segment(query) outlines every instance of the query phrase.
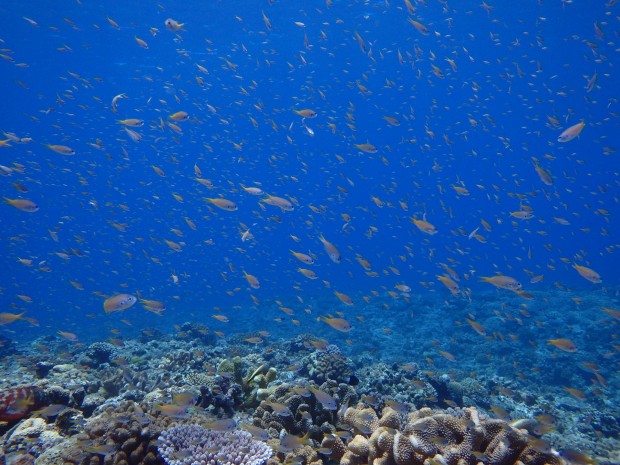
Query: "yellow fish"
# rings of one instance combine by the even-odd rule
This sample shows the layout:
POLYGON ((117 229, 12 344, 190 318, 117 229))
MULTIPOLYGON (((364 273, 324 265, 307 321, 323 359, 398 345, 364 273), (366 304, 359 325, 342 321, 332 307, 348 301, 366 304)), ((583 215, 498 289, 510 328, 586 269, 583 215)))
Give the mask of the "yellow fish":
POLYGON ((598 284, 602 282, 600 275, 595 271, 590 268, 581 265, 573 264, 573 268, 584 278, 593 283, 598 284))
POLYGON ((349 332, 352 328, 351 324, 346 320, 342 318, 333 318, 322 316, 318 319, 326 323, 334 329, 341 332, 349 332))
POLYGON ((39 209, 38 205, 31 201, 26 199, 11 199, 4 197, 4 202, 16 208, 25 212, 29 212, 30 213, 38 211, 39 209))
POLYGON ((563 143, 570 141, 579 136, 585 126, 585 122, 580 122, 568 128, 562 132, 558 138, 558 142, 563 143))
POLYGON ((212 204, 221 209, 229 211, 233 211, 237 210, 237 206, 235 202, 222 198, 205 198, 206 201, 212 204))

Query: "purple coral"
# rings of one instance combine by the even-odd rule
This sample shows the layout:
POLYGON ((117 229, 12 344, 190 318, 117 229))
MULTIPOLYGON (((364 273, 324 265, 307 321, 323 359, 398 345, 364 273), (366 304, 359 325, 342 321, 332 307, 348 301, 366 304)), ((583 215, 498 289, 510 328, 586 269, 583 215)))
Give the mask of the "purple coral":
POLYGON ((261 465, 268 460, 272 454, 272 450, 267 444, 252 439, 251 433, 239 430, 223 432, 216 431, 197 425, 181 425, 163 431, 159 438, 159 452, 168 465, 261 465))

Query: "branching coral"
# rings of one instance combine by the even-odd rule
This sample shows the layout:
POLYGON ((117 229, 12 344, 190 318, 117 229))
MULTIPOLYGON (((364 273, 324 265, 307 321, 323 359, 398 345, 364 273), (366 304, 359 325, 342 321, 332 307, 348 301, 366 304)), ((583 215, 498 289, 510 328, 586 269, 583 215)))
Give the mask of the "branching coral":
POLYGON ((271 448, 264 443, 252 439, 252 435, 244 431, 233 431, 221 432, 208 429, 198 425, 181 425, 163 431, 159 439, 159 452, 166 462, 171 465, 261 465, 268 460, 272 453, 271 448))

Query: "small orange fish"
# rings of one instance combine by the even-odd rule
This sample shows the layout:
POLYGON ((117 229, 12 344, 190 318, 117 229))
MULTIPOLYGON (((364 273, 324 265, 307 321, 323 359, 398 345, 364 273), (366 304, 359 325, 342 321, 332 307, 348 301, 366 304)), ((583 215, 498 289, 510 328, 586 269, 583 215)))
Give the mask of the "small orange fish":
POLYGON ((339 250, 331 243, 324 238, 323 235, 319 235, 319 239, 322 243, 324 247, 325 251, 331 260, 335 263, 340 263, 341 257, 339 250))
POLYGON ((318 279, 318 277, 314 271, 309 269, 302 268, 298 268, 297 271, 307 278, 313 280, 318 279))
POLYGON ((64 145, 60 145, 46 144, 45 146, 50 149, 56 152, 57 153, 64 155, 74 155, 77 153, 73 149, 69 147, 64 145))
POLYGON ((570 141, 579 136, 585 126, 585 122, 580 122, 568 128, 562 132, 558 138, 558 142, 563 143, 570 141))
POLYGON ((439 349, 438 353, 448 360, 451 361, 456 361, 456 357, 452 354, 446 351, 440 350, 439 349))
POLYGON ((254 344, 259 344, 263 342, 263 339, 259 337, 248 337, 250 338, 245 338, 244 341, 254 344))
POLYGON ((450 291, 453 296, 457 296, 460 292, 460 288, 459 286, 454 280, 447 276, 441 275, 442 276, 437 276, 437 279, 444 284, 445 287, 450 291))
POLYGON ((353 306, 354 304, 351 298, 347 295, 346 294, 335 291, 334 293, 338 298, 338 299, 346 305, 353 306))
POLYGON ((601 310, 609 315, 614 318, 618 320, 620 320, 620 311, 609 308, 603 307, 601 310))
POLYGON ((304 109, 300 110, 292 110, 298 115, 303 117, 301 118, 314 118, 318 115, 317 114, 314 110, 308 109, 304 109))
POLYGON ((137 298, 135 296, 128 294, 118 294, 113 296, 106 299, 103 304, 104 312, 107 314, 122 311, 131 307, 137 302, 137 298))
POLYGON ((598 284, 602 282, 602 280, 599 274, 593 270, 587 267, 575 264, 572 264, 573 268, 584 278, 589 281, 593 283, 598 284))
POLYGON ((363 143, 365 144, 355 144, 355 147, 361 151, 367 153, 373 154, 378 152, 378 150, 373 144, 367 143, 363 143))
POLYGON ((352 328, 351 324, 346 320, 342 318, 333 318, 322 316, 318 319, 326 323, 334 329, 341 332, 349 332, 352 328))
POLYGON ((250 286, 255 289, 259 289, 260 288, 260 284, 258 279, 254 276, 250 274, 249 274, 244 271, 244 277, 247 281, 250 286))
POLYGON ((185 121, 189 119, 189 115, 187 112, 183 111, 178 111, 169 116, 169 119, 178 122, 185 121))
POLYGON ((479 323, 475 321, 468 318, 469 319, 466 319, 467 322, 479 335, 484 336, 486 335, 486 331, 484 327, 479 323))
POLYGON ((584 392, 578 389, 566 387, 564 385, 563 389, 570 394, 576 398, 580 400, 585 400, 586 396, 584 392))
POLYGON ((28 213, 37 212, 39 209, 38 205, 31 201, 26 199, 11 199, 4 197, 4 202, 20 210, 28 213))
POLYGON ((548 344, 552 345, 563 351, 571 353, 577 351, 577 347, 572 340, 564 338, 558 338, 560 339, 555 339, 547 340, 548 344))
POLYGON ((411 220, 416 227, 422 232, 426 234, 433 235, 437 233, 438 231, 434 225, 424 219, 420 220, 413 218, 411 220))
POLYGON ((78 340, 78 336, 75 334, 71 332, 62 331, 58 330, 57 333, 58 334, 65 339, 66 339, 73 342, 78 340))
POLYGON ((237 206, 235 202, 222 198, 205 198, 206 201, 210 203, 223 210, 230 211, 235 211, 237 210, 237 206))
POLYGON ((224 323, 228 323, 229 322, 229 318, 227 316, 223 315, 218 315, 214 314, 216 315, 212 315, 212 319, 213 318, 219 321, 224 323))
POLYGON ((302 262, 306 264, 310 265, 314 263, 314 259, 310 256, 306 254, 290 250, 291 254, 296 258, 302 262))
POLYGON ((16 314, 4 312, 0 314, 0 326, 6 325, 16 321, 20 319, 24 319, 21 317, 27 312, 23 312, 19 314, 16 314))
POLYGON ((491 277, 481 277, 481 281, 489 283, 499 288, 506 289, 514 291, 518 291, 522 289, 522 285, 515 279, 511 277, 502 275, 498 275, 491 277))

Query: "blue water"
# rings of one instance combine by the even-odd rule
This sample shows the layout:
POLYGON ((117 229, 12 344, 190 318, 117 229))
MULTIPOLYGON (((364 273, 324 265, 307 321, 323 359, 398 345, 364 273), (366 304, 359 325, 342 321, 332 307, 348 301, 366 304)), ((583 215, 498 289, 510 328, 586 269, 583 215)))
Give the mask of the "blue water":
POLYGON ((147 326, 173 331, 173 325, 198 320, 223 333, 264 330, 283 337, 308 330, 351 345, 351 351, 381 350, 406 336, 414 312, 425 313, 414 327, 434 333, 437 340, 476 335, 463 321, 471 314, 497 332, 494 310, 528 308, 541 309, 535 318, 550 329, 536 339, 539 346, 554 337, 572 338, 588 356, 612 350, 613 319, 600 311, 602 306, 618 309, 617 224, 618 207, 617 6, 610 2, 497 2, 489 12, 477 4, 414 3, 415 13, 409 16, 404 2, 248 2, 164 2, 140 5, 67 1, 50 9, 48 2, 5 2, 1 5, 3 54, 14 61, 0 60, 3 101, 0 130, 33 140, 0 148, 1 165, 24 169, 2 177, 2 197, 32 199, 41 208, 32 214, 2 205, 2 310, 37 319, 39 327, 22 320, 0 328, 1 333, 21 341, 60 330, 75 332, 83 342, 109 338, 113 328, 128 338, 147 326), (134 307, 123 313, 103 314, 104 297, 125 292, 166 303, 163 317, 134 307), (478 277, 499 274, 515 277, 535 299, 529 300, 479 281, 478 277), (294 201, 294 211, 282 211, 241 190, 242 183, 294 201), (603 343, 595 348, 564 316, 579 315, 575 325, 603 324, 603 343), (338 333, 315 318, 340 311, 355 326, 349 334, 338 333), (442 263, 457 271, 465 295, 452 296, 436 277, 445 273, 442 263), (117 119, 143 118, 142 141, 132 142, 117 119), (580 137, 564 144, 556 142, 561 131, 581 121, 587 123, 580 137), (602 278, 602 284, 589 283, 570 266, 575 263, 593 268, 602 278), (341 251, 342 263, 331 263, 318 238, 322 234, 341 251), (237 202, 238 211, 222 211, 202 200, 219 196, 237 202), (189 113, 179 135, 165 124, 177 110, 189 113), (434 236, 421 233, 410 220, 424 217, 439 230, 434 236), (545 185, 534 170, 533 157, 552 175, 553 185, 545 185), (550 297, 569 309, 554 316, 543 308, 550 297), (316 264, 307 266, 296 260, 289 250, 313 254, 316 264), (77 152, 71 156, 59 155, 44 144, 65 144, 77 152), (509 215, 525 206, 533 210, 534 218, 522 221, 509 215), (210 190, 196 181, 195 164, 214 187, 210 190), (177 33, 165 29, 167 17, 185 25, 177 33), (356 258, 368 259, 376 276, 368 276, 356 258), (244 271, 259 278, 260 289, 249 288, 244 271), (296 269, 312 268, 320 279, 307 280, 296 269), (312 109, 318 116, 304 120, 292 110, 312 109), (354 306, 344 306, 333 291, 351 296, 354 306), (372 143, 378 152, 365 154, 354 145, 372 143), (407 19, 421 22, 431 32, 423 36, 407 19), (112 112, 112 98, 123 93, 117 112, 112 112), (164 240, 180 243, 183 251, 175 253, 164 240), (585 86, 596 72, 598 79, 589 93, 585 86), (229 316, 229 324, 213 320, 213 314, 229 316), (576 294, 591 305, 575 308, 576 294), (487 242, 468 237, 477 229, 487 242), (412 291, 403 294, 395 285, 408 285, 412 291), (32 267, 19 263, 18 258, 33 259, 32 267), (459 195, 453 186, 466 188, 469 195, 459 195), (385 116, 398 119, 398 127, 387 123, 385 116), (23 185, 28 192, 18 192, 11 183, 23 185), (241 241, 248 227, 254 238, 241 241))

